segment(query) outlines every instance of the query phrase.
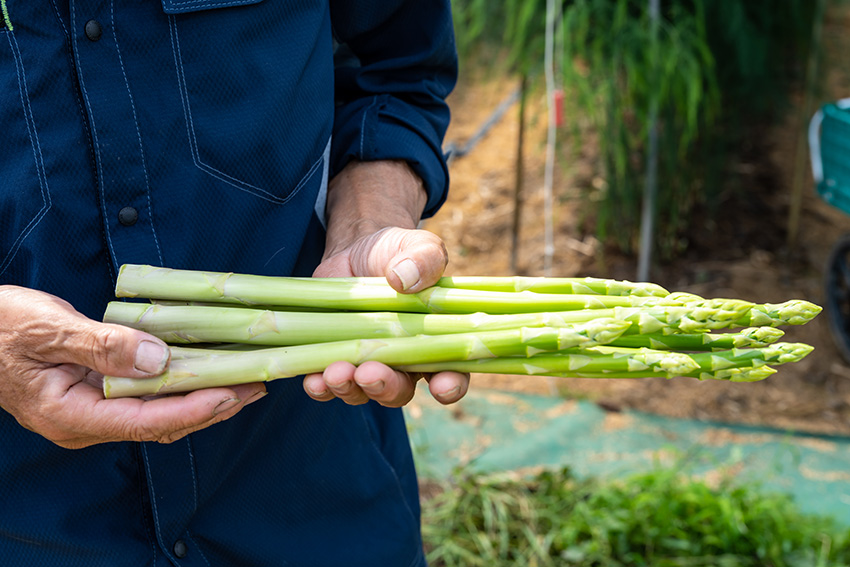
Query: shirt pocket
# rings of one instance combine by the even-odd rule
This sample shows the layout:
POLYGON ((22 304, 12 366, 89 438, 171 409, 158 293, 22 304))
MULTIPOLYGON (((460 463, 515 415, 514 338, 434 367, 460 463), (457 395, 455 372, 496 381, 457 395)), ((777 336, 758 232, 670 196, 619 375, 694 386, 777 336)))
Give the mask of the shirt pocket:
MULTIPOLYGON (((292 45, 291 31, 317 25, 309 18, 310 10, 287 3, 257 0, 162 0, 163 9, 168 15, 173 53, 182 108, 185 117, 189 148, 195 167, 221 182, 276 204, 283 204, 302 186, 305 169, 322 151, 328 139, 319 115, 309 122, 316 95, 315 85, 302 79, 312 66, 310 44, 292 45)), ((326 85, 331 88, 332 76, 326 85)))
POLYGON ((0 181, 0 277, 6 272, 27 237, 44 217, 50 207, 51 202, 37 130, 30 103, 26 72, 14 32, 5 29, 0 31, 0 106, 0 122, 3 126, 3 143, 0 152, 0 170, 2 174, 0 181))

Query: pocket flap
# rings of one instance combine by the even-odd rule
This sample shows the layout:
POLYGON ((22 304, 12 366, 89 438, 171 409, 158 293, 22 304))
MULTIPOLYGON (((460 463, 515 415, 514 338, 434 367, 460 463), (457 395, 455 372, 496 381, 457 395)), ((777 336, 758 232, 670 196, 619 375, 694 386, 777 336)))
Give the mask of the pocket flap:
POLYGON ((176 14, 199 11, 255 4, 264 0, 162 0, 163 10, 168 14, 176 14))

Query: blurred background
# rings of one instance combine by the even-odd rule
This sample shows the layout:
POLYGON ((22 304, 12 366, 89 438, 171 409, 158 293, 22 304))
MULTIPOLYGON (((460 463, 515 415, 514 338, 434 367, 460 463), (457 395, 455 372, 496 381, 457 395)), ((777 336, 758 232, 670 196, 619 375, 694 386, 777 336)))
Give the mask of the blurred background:
MULTIPOLYGON (((834 0, 453 0, 462 75, 449 101, 453 114, 445 148, 450 158, 451 194, 441 212, 423 225, 446 240, 450 256, 448 275, 592 276, 657 282, 669 290, 763 302, 805 299, 826 307, 819 317, 803 327, 785 329, 787 340, 810 343, 816 350, 800 363, 788 365, 764 382, 745 384, 690 380, 594 380, 474 375, 471 397, 452 409, 433 406, 421 395, 407 411, 425 493, 426 517, 451 526, 455 535, 427 532, 435 565, 699 565, 850 565, 850 356, 848 322, 850 210, 841 201, 842 167, 850 171, 850 125, 845 131, 843 99, 850 97, 850 2, 834 0), (791 530, 754 526, 740 509, 730 533, 749 534, 756 551, 733 554, 737 540, 704 547, 707 536, 694 526, 680 526, 678 556, 652 537, 630 544, 636 525, 666 522, 680 514, 659 503, 675 501, 669 492, 683 477, 697 481, 727 498, 735 485, 789 497, 795 512, 837 519, 837 527, 802 533, 817 522, 784 515, 785 499, 766 507, 791 530), (541 516, 523 517, 536 493, 561 502, 566 496, 546 491, 567 484, 590 500, 580 483, 621 479, 645 472, 639 493, 654 494, 666 517, 648 519, 633 509, 612 533, 597 527, 534 528, 541 516), (621 541, 620 554, 592 555, 602 537, 621 541), (481 511, 467 517, 458 512, 462 494, 481 511), (578 538, 555 547, 557 529, 570 530, 578 538), (522 536, 507 530, 508 518, 519 516, 522 536), (476 529, 460 529, 448 519, 465 522, 476 529)), ((683 498, 737 510, 740 502, 709 502, 700 491, 683 498)), ((572 506, 558 515, 575 515, 572 506)))

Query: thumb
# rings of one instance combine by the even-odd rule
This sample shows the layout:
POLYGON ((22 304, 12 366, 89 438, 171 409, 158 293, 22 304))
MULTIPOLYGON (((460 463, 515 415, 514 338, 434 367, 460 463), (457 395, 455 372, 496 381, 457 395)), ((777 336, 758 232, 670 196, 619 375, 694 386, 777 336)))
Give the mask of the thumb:
POLYGON ((83 318, 85 323, 76 327, 73 333, 65 334, 61 352, 51 353, 49 362, 65 363, 70 362, 84 366, 104 375, 140 378, 156 376, 164 371, 169 361, 170 351, 163 341, 143 332, 119 325, 101 323, 83 318))
POLYGON ((406 233, 401 241, 396 254, 387 262, 384 274, 389 284, 398 291, 405 293, 412 293, 420 291, 435 284, 443 274, 448 261, 448 256, 442 240, 434 234, 424 230, 411 230, 406 233))

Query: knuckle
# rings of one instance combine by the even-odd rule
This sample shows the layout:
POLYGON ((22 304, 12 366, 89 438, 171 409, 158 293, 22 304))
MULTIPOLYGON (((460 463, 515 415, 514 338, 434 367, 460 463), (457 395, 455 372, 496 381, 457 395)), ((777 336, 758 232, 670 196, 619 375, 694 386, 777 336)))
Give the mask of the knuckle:
POLYGON ((104 326, 91 334, 89 344, 90 356, 93 361, 104 362, 109 362, 113 352, 118 352, 123 344, 123 336, 117 329, 108 326, 104 326))

